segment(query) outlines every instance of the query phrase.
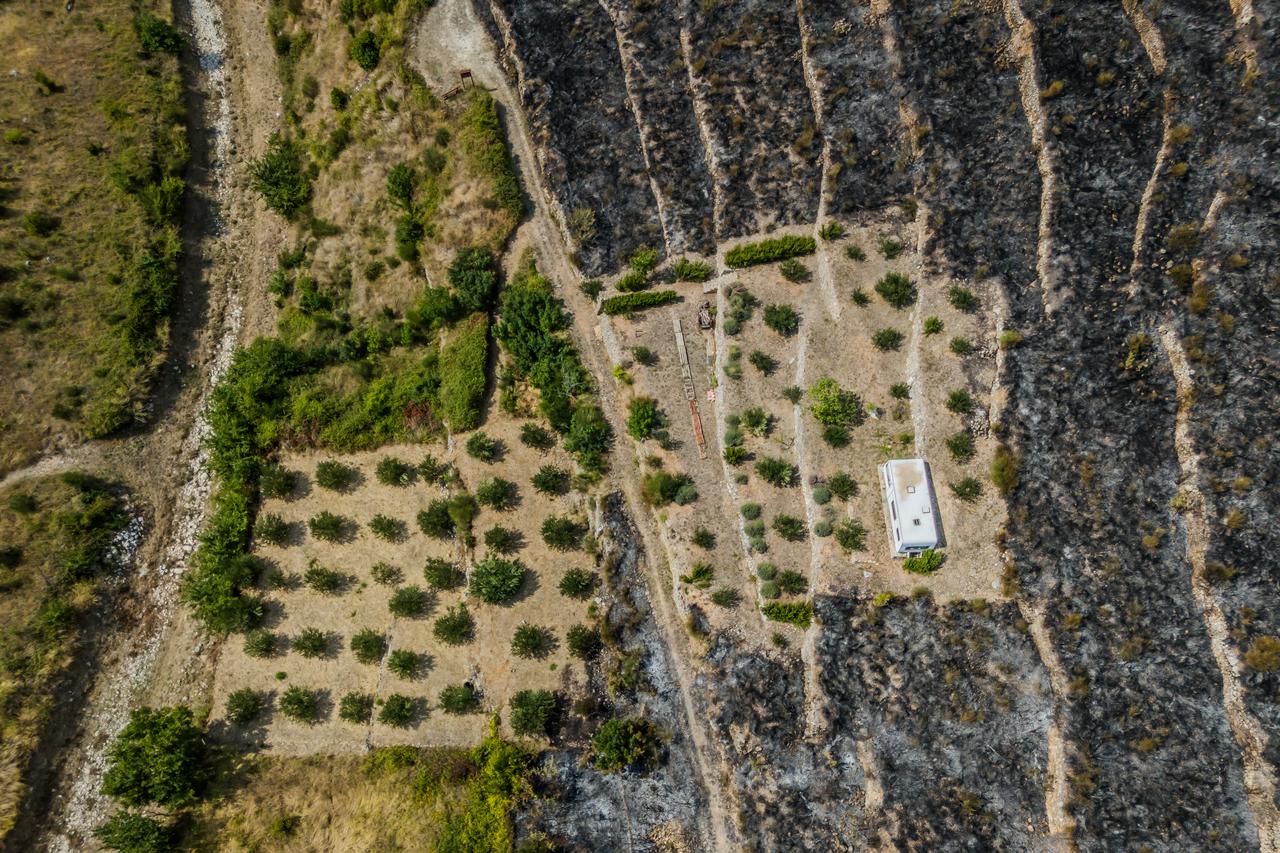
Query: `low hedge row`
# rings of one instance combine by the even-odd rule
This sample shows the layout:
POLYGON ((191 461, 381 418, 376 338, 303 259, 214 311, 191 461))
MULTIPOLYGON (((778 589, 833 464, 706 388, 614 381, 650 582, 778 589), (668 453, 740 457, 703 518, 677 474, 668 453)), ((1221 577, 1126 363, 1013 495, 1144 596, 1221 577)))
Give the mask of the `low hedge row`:
POLYGON ((601 305, 600 311, 607 315, 616 315, 663 305, 677 301, 679 297, 677 291, 666 290, 662 291, 648 291, 623 294, 604 300, 601 305))
POLYGON ((726 264, 733 269, 768 263, 798 256, 812 254, 816 251, 816 242, 812 236, 789 235, 781 237, 768 239, 755 243, 749 243, 738 246, 728 251, 725 257, 726 264))

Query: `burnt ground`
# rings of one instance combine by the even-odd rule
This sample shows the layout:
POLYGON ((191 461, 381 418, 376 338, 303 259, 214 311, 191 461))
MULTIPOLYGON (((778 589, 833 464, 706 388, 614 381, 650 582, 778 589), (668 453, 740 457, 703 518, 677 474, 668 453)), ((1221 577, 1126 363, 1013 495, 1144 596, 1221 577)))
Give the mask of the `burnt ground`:
MULTIPOLYGON (((1009 404, 993 428, 1021 463, 1002 542, 1011 603, 986 606, 913 600, 875 608, 856 594, 818 602, 820 695, 808 694, 793 652, 740 652, 726 636, 711 642, 702 683, 735 794, 742 842, 768 849, 856 846, 875 835, 904 849, 1025 849, 1066 833, 1080 849, 1257 849, 1274 845, 1274 790, 1245 784, 1248 776, 1271 773, 1280 754, 1277 678, 1255 646, 1280 632, 1276 511, 1280 294, 1274 227, 1280 213, 1276 3, 1254 2, 1252 17, 1187 2, 1063 4, 942 2, 830 5, 757 3, 661 5, 611 12, 640 66, 667 67, 672 85, 636 99, 646 138, 684 138, 680 157, 665 159, 659 186, 712 187, 717 240, 817 216, 820 146, 828 148, 827 215, 852 217, 912 197, 923 207, 929 264, 956 277, 986 279, 1003 299, 1002 328, 1019 330, 1024 340, 1003 355, 1001 382, 1009 404), (1048 826, 1046 737, 1053 717, 1065 738, 1067 826, 1048 826), (1037 652, 1022 618, 1043 611, 1048 647, 1037 652), (827 710, 823 732, 806 732, 806 711, 815 701, 827 710), (812 100, 802 70, 801 26, 818 93, 812 100), (1261 755, 1237 745, 1255 724, 1263 734, 1261 755), (672 179, 682 157, 690 160, 689 180, 672 179), (1060 664, 1062 691, 1050 689, 1049 669, 1060 664), (1213 628, 1220 608, 1229 632, 1213 628)), ((603 33, 586 74, 608 80, 617 33, 603 33)), ((540 27, 503 47, 520 58, 548 50, 540 27)), ((578 116, 612 113, 609 91, 578 105, 578 116)), ((538 105, 529 121, 555 126, 555 107, 538 105)), ((636 200, 632 221, 651 222, 650 203, 636 200)), ((591 170, 612 162, 603 150, 591 170)))

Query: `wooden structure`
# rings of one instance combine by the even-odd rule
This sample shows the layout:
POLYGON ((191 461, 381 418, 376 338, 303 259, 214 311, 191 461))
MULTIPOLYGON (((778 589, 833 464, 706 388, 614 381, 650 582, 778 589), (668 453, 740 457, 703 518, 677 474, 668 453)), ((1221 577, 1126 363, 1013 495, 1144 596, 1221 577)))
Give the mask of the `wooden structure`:
POLYGON ((685 397, 689 404, 696 443, 697 443, 700 457, 706 460, 707 456, 706 442, 696 398, 696 394, 681 323, 678 315, 673 310, 672 315, 677 352, 680 360, 685 397))

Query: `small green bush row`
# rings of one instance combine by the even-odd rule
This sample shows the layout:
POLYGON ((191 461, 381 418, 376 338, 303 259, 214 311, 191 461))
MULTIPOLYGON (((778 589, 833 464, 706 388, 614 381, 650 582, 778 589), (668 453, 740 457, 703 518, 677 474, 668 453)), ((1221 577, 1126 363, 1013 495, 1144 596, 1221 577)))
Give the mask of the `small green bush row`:
POLYGON ((608 315, 617 315, 673 303, 678 300, 679 294, 671 289, 662 291, 647 291, 621 294, 604 300, 600 308, 601 313, 608 315))
POLYGON ((813 254, 816 250, 816 240, 810 236, 789 235, 781 237, 768 239, 755 243, 742 244, 728 251, 725 257, 726 264, 733 268, 740 268, 782 260, 802 255, 813 254))
POLYGON ((771 601, 761 607, 762 613, 771 620, 789 623, 806 630, 811 623, 813 612, 812 604, 808 601, 800 602, 785 602, 771 601))

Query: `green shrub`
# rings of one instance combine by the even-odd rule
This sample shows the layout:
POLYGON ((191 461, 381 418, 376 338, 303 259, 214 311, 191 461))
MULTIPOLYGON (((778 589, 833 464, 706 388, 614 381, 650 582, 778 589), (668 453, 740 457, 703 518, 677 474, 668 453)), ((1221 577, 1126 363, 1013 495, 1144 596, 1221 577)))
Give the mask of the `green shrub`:
POLYGON ((866 257, 865 252, 861 247, 855 244, 850 244, 845 247, 846 257, 853 261, 858 262, 864 261, 866 257))
POLYGON ((801 602, 778 602, 774 601, 762 606, 761 611, 768 619, 792 624, 802 629, 807 629, 812 622, 812 605, 809 601, 801 602))
POLYGON ((372 664, 379 663, 387 650, 387 642, 384 635, 372 629, 362 629, 350 638, 350 648, 357 661, 363 664, 372 664))
POLYGON ((371 532, 380 539, 390 542, 397 542, 403 540, 407 532, 407 527, 404 522, 379 513, 371 519, 368 525, 371 532))
POLYGON ((1021 343, 1024 339, 1024 335, 1018 330, 1009 329, 1001 333, 998 338, 998 344, 1001 350, 1006 350, 1010 349, 1021 343))
POLYGON ((462 493, 451 497, 447 504, 447 510, 454 529, 465 546, 469 548, 474 545, 474 538, 472 532, 472 522, 478 509, 476 501, 470 494, 462 493))
POLYGON ((675 475, 664 471, 658 471, 646 476, 641 482, 641 496, 648 505, 659 508, 670 504, 685 505, 697 499, 697 493, 691 478, 684 474, 675 475))
POLYGON ((800 323, 800 315, 792 306, 783 304, 772 304, 765 307, 763 317, 767 326, 783 337, 791 337, 798 331, 800 323))
POLYGON ((847 500, 858 494, 858 484, 855 479, 845 472, 839 472, 830 477, 827 484, 833 494, 842 500, 847 500))
POLYGON ((538 424, 530 423, 524 423, 521 428, 520 440, 526 447, 545 452, 555 447, 555 438, 553 434, 538 424))
POLYGON ((813 528, 814 535, 820 538, 825 538, 831 536, 834 528, 832 522, 826 519, 822 519, 814 523, 813 528))
POLYGON ((845 236, 846 230, 842 224, 833 220, 829 220, 820 227, 819 232, 819 237, 825 241, 832 241, 837 240, 845 236))
POLYGON ((620 277, 616 284, 616 289, 623 293, 632 293, 645 290, 650 284, 646 274, 631 270, 620 277))
POLYGON ((433 626, 433 635, 440 641, 448 645, 455 646, 467 643, 473 639, 475 623, 473 618, 469 613, 465 604, 460 604, 448 609, 445 615, 438 618, 433 626))
POLYGON ((378 37, 372 32, 368 30, 362 30, 353 37, 349 50, 350 55, 360 68, 367 72, 376 68, 380 60, 380 43, 378 37))
POLYGON ((899 349, 904 337, 903 333, 898 330, 891 328, 884 328, 875 332, 872 336, 872 342, 875 347, 882 351, 891 351, 899 349))
POLYGON ((545 735, 556 709, 557 700, 554 692, 543 690, 522 690, 513 695, 509 701, 510 713, 510 721, 513 731, 520 736, 538 736, 545 735))
POLYGON ((1007 447, 1002 445, 996 449, 991 468, 991 478, 1002 497, 1006 496, 1019 485, 1020 475, 1020 459, 1007 447))
POLYGON ((429 537, 439 539, 447 539, 452 537, 455 531, 453 521, 449 513, 449 503, 447 499, 437 498, 431 501, 426 508, 418 513, 416 520, 421 531, 429 537))
POLYGON ((597 299, 604 288, 603 282, 598 279, 585 279, 579 285, 580 291, 589 299, 594 302, 597 299))
POLYGON ((780 573, 777 578, 777 582, 780 589, 783 593, 790 595, 797 595, 802 594, 808 590, 808 581, 806 577, 800 573, 792 570, 785 570, 780 573))
POLYGON ((915 303, 918 297, 918 292, 915 284, 908 276, 899 272, 889 272, 876 283, 874 289, 885 301, 895 308, 903 309, 915 303))
POLYGON ((966 356, 972 354, 974 350, 972 343, 966 338, 957 336, 952 338, 949 345, 951 352, 959 356, 966 356))
POLYGON ((316 484, 323 488, 334 491, 343 492, 353 487, 359 481, 359 472, 354 468, 335 461, 323 461, 317 465, 315 475, 316 484))
POLYGON ((35 496, 24 492, 16 492, 11 494, 8 500, 8 508, 15 513, 22 515, 27 515, 32 514, 38 511, 40 507, 39 503, 35 496))
POLYGON ((278 706, 282 715, 288 719, 310 725, 316 723, 320 706, 320 696, 318 691, 303 688, 299 686, 294 686, 287 689, 279 699, 278 706))
POLYGON ((367 725, 372 719, 375 701, 373 696, 362 692, 352 691, 343 695, 339 702, 338 715, 341 720, 358 725, 367 725))
POLYGON ((566 571, 558 586, 560 593, 567 597, 581 600, 589 597, 594 589, 596 582, 595 574, 584 569, 575 567, 566 571))
POLYGON ((378 562, 371 569, 371 576, 375 583, 385 586, 393 586, 399 584, 403 578, 403 574, 400 569, 386 562, 378 562))
POLYGON ((384 701, 377 718, 380 724, 402 728, 410 725, 418 713, 418 700, 401 694, 390 694, 384 701))
POLYGON ((523 546, 523 535, 517 530, 499 526, 495 526, 484 533, 484 541, 487 548, 501 554, 508 555, 517 551, 523 546))
POLYGON ((726 334, 732 336, 738 334, 745 323, 749 321, 753 314, 758 301, 749 291, 740 288, 728 292, 727 310, 722 323, 726 334))
POLYGON ((806 525, 802 519, 786 514, 777 514, 771 524, 771 528, 786 541, 795 542, 803 541, 806 537, 806 525))
POLYGON ((812 386, 808 391, 811 402, 811 412, 817 421, 826 426, 835 426, 845 429, 859 426, 866 420, 866 413, 860 398, 852 392, 842 389, 836 381, 829 377, 824 377, 812 386))
POLYGON ((834 533, 837 542, 844 551, 866 551, 866 540, 867 529, 857 520, 845 520, 836 526, 834 533))
POLYGON ((189 708, 178 706, 158 709, 145 707, 133 710, 128 723, 116 738, 108 752, 108 765, 102 784, 102 792, 130 806, 158 805, 164 807, 178 807, 195 802, 209 774, 205 767, 206 748, 203 736, 189 708))
POLYGON ((518 179, 514 170, 495 100, 488 92, 478 89, 470 93, 467 107, 463 114, 461 139, 464 149, 473 160, 479 171, 491 180, 493 197, 498 207, 510 217, 514 224, 523 216, 524 202, 518 179))
POLYGON ((518 490, 515 484, 507 480, 495 477, 481 482, 477 487, 475 497, 480 505, 496 511, 506 511, 514 508, 518 499, 518 490))
POLYGON ((966 477, 958 481, 950 483, 950 489, 957 499, 967 503, 971 503, 977 500, 982 494, 982 485, 975 477, 966 477))
POLYGON ((722 587, 715 590, 711 595, 712 602, 718 606, 731 609, 737 606, 741 600, 741 594, 735 589, 726 587, 722 587))
POLYGON ((448 270, 448 280, 455 291, 464 312, 489 312, 493 307, 493 301, 497 280, 496 261, 491 251, 484 247, 467 247, 459 251, 455 256, 448 270))
POLYGON ((479 699, 478 695, 472 686, 466 683, 448 685, 440 691, 438 702, 439 706, 446 714, 457 715, 471 713, 479 708, 479 699))
POLYGON ((761 505, 757 503, 745 503, 740 508, 740 513, 743 519, 749 521, 753 521, 760 518, 762 511, 761 505))
MULTIPOLYGON (((478 425, 486 387, 486 367, 488 356, 488 317, 482 313, 476 313, 456 328, 441 352, 439 398, 442 417, 452 431, 461 432, 473 429, 478 425)), ((475 433, 468 442, 468 453, 471 447, 470 441, 483 433, 475 433)))
POLYGON ((425 613, 429 605, 428 594, 419 587, 410 585, 395 590, 388 602, 389 611, 396 617, 407 618, 417 617, 425 613))
POLYGON ((567 647, 573 656, 585 661, 593 659, 602 648, 602 642, 598 632, 582 624, 576 624, 568 629, 566 636, 567 647))
POLYGON ((228 695, 226 706, 226 718, 236 725, 242 726, 257 719, 265 707, 266 702, 263 694, 250 688, 241 688, 228 695))
POLYGON ((781 594, 780 589, 776 581, 772 580, 762 581, 759 588, 760 597, 770 600, 777 599, 781 594))
POLYGON ((349 519, 323 510, 308 520, 307 524, 311 536, 322 541, 331 542, 340 542, 350 538, 350 530, 353 524, 349 519))
POLYGON ((715 548, 716 542, 716 537, 713 532, 705 528, 699 527, 695 531, 691 539, 694 545, 704 550, 711 550, 715 548))
POLYGON ((870 296, 861 288, 855 288, 851 293, 851 299, 854 304, 859 307, 867 307, 870 303, 870 296))
POLYGON ((816 242, 813 237, 790 235, 737 246, 725 253, 725 263, 732 268, 739 268, 777 261, 802 255, 813 254, 816 250, 816 242))
POLYGON ((637 718, 615 718, 605 722, 592 738, 593 760, 596 768, 606 773, 613 773, 635 766, 648 765, 656 761, 658 740, 657 733, 652 724, 645 720, 637 718))
POLYGON ((793 258, 789 258, 780 264, 779 271, 786 280, 793 283, 800 283, 809 279, 809 270, 801 263, 793 258))
POLYGON ((743 446, 727 446, 723 452, 723 458, 728 464, 736 466, 748 460, 752 454, 743 446))
POLYGON ((665 426, 665 419, 658 406, 656 400, 648 397, 638 397, 631 400, 629 404, 629 413, 626 426, 629 435, 637 440, 644 440, 653 436, 665 426))
POLYGON ((275 545, 281 545, 289 538, 290 526, 279 515, 271 514, 264 514, 259 516, 255 524, 254 535, 257 540, 275 545))
POLYGON ((512 654, 522 659, 544 659, 556 646, 555 636, 547 629, 526 622, 518 625, 514 632, 511 647, 512 654))
POLYGON ((925 550, 918 555, 911 555, 904 560, 903 567, 906 571, 915 574, 932 574, 940 568, 944 560, 943 554, 931 548, 925 550))
POLYGON ((544 465, 536 472, 531 481, 535 490, 541 494, 554 495, 564 494, 568 490, 570 479, 568 472, 563 469, 553 465, 544 465))
POLYGON ((387 180, 387 188, 388 196, 401 207, 406 210, 411 210, 413 206, 413 193, 417 178, 414 168, 407 163, 397 163, 388 171, 387 180))
POLYGON ((345 584, 346 578, 339 572, 320 565, 313 560, 303 575, 303 581, 306 586, 316 592, 331 594, 339 592, 345 584))
POLYGON ((261 493, 264 497, 277 499, 290 497, 297 487, 297 475, 292 471, 277 463, 271 463, 263 467, 259 479, 259 485, 261 493))
POLYGON ((629 313, 672 303, 678 301, 679 295, 676 291, 670 290, 648 291, 630 293, 626 293, 603 300, 600 307, 600 312, 610 316, 629 313))
POLYGON ((777 576, 778 571, 776 566, 772 563, 766 562, 762 562, 756 568, 756 577, 762 581, 773 581, 777 576))
POLYGON ((247 633, 244 638, 243 649, 247 656, 258 659, 274 656, 277 649, 277 637, 269 631, 259 629, 247 633))
POLYGON ((713 581, 715 573, 712 566, 703 562, 695 562, 688 573, 680 576, 681 582, 688 584, 700 589, 708 589, 713 581))
POLYGON ((453 563, 437 558, 427 558, 424 568, 424 575, 427 582, 433 589, 442 590, 454 589, 462 583, 465 577, 461 569, 453 563))
POLYGON ((905 247, 903 243, 893 238, 886 237, 881 239, 879 243, 879 248, 881 253, 885 259, 890 260, 896 259, 902 252, 905 247))
POLYGON ((832 495, 832 491, 825 485, 820 484, 813 487, 811 494, 814 503, 820 506, 824 506, 830 502, 832 495))
POLYGON ((798 468, 782 459, 773 457, 764 457, 757 461, 754 467, 756 474, 767 483, 776 487, 789 487, 795 485, 798 479, 798 468))
POLYGON ((154 818, 128 810, 122 809, 117 811, 105 822, 94 830, 94 836, 104 849, 124 853, 166 853, 173 849, 171 838, 173 832, 169 827, 154 818))
POLYGON ((966 288, 958 286, 953 286, 949 289, 948 296, 948 300, 953 307, 965 313, 973 313, 978 307, 978 300, 974 293, 970 290, 966 288))
POLYGON ((569 551, 579 548, 583 537, 587 531, 587 526, 567 517, 552 515, 543 522, 541 529, 541 534, 545 543, 555 551, 569 551))
POLYGON ((293 640, 291 644, 292 649, 304 658, 324 658, 330 653, 330 637, 323 631, 316 628, 305 628, 293 640))
POLYGON ((411 484, 415 473, 415 467, 395 457, 386 456, 379 460, 375 470, 376 479, 384 485, 403 487, 411 484))
POLYGON ((760 350, 753 350, 749 356, 748 359, 753 366, 765 376, 770 376, 775 372, 778 366, 777 360, 760 350))
POLYGON ((501 604, 509 602, 518 594, 526 579, 526 568, 518 561, 506 560, 495 557, 488 557, 473 568, 469 587, 472 594, 482 601, 492 604, 501 604))
POLYGON ((944 324, 942 320, 935 316, 930 316, 924 320, 923 327, 924 334, 928 336, 939 334, 944 330, 944 324))
POLYGON ((683 257, 675 261, 672 268, 676 278, 679 281, 703 282, 709 280, 713 271, 711 265, 707 263, 689 260, 683 257))
POLYGON ((757 436, 767 436, 771 429, 772 423, 771 416, 761 407, 747 408, 742 414, 740 423, 747 432, 757 436))
POLYGON ((910 398, 910 386, 906 383, 895 383, 890 388, 890 395, 893 399, 906 400, 910 398))
POLYGON ((490 437, 482 431, 477 431, 468 438, 465 446, 467 454, 483 463, 493 463, 499 460, 503 454, 504 448, 501 441, 490 437))
POLYGON ((399 649, 391 652, 387 661, 388 669, 399 678, 407 680, 413 679, 418 673, 423 661, 421 656, 409 650, 399 649))
POLYGON ((950 392, 945 406, 952 412, 958 414, 968 414, 972 412, 975 406, 975 401, 968 391, 964 389, 957 389, 950 392))
POLYGON ((271 136, 266 154, 251 164, 254 189, 262 195, 267 207, 290 220, 309 203, 312 193, 311 181, 303 165, 304 149, 299 144, 276 133, 271 136))

